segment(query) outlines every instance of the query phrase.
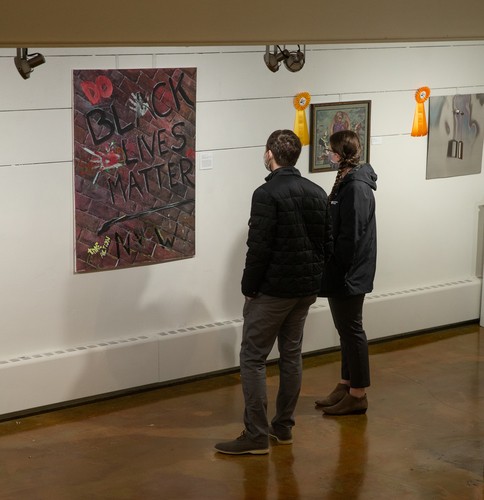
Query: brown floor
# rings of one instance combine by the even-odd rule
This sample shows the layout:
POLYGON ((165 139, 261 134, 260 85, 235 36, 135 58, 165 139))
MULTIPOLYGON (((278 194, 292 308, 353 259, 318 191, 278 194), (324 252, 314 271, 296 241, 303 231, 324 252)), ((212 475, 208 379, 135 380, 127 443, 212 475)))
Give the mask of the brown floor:
MULTIPOLYGON (((215 442, 235 438, 242 429, 243 404, 238 374, 225 375, 86 405, 0 423, 0 498, 37 500, 110 499, 289 499, 370 499, 482 499, 484 490, 484 330, 474 324, 371 345, 371 357, 373 384, 369 392, 369 410, 366 416, 325 417, 313 407, 314 399, 329 391, 338 379, 339 367, 337 352, 305 358, 303 388, 297 409, 293 446, 272 445, 269 456, 228 456, 215 453, 212 447, 215 442)), ((269 367, 269 407, 273 409, 278 379, 274 367, 269 367)))

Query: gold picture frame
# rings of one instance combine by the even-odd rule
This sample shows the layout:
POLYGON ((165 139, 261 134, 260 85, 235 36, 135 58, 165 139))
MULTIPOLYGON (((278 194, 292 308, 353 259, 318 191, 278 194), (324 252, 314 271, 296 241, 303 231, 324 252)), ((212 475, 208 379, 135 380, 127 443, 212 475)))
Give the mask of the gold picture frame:
POLYGON ((333 168, 329 161, 327 152, 329 145, 329 137, 334 133, 340 130, 354 130, 359 136, 362 148, 361 162, 369 162, 370 142, 371 100, 364 100, 362 101, 351 101, 345 102, 312 104, 310 110, 311 119, 310 128, 310 160, 309 171, 314 173, 319 172, 331 171, 333 168))

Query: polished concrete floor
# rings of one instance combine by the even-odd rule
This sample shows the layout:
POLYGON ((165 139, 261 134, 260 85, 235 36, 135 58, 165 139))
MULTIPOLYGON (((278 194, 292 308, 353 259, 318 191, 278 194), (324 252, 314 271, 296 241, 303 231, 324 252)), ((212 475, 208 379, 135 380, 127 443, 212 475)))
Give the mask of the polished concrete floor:
MULTIPOLYGON (((283 499, 373 500, 378 499, 483 499, 484 489, 484 330, 473 324, 371 345, 372 387, 368 392, 370 408, 365 416, 325 417, 313 407, 313 401, 333 388, 339 373, 338 352, 306 357, 303 386, 297 409, 293 445, 273 445, 266 456, 230 456, 214 453, 214 442, 236 438, 242 429, 243 402, 238 374, 225 375, 28 417, 0 422, 0 498, 20 500, 129 499, 244 499, 248 500, 283 499)), ((269 405, 272 410, 277 386, 277 370, 272 366, 268 371, 269 405)))

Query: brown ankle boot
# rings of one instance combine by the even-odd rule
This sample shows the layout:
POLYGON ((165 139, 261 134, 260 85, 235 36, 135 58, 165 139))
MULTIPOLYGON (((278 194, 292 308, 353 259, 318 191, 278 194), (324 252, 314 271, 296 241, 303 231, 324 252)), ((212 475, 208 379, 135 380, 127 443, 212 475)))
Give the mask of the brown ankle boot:
POLYGON ((316 400, 315 403, 316 408, 321 408, 333 406, 343 399, 349 391, 349 386, 345 384, 338 383, 334 390, 326 397, 320 400, 316 400))
POLYGON ((368 407, 368 403, 366 394, 362 397, 358 398, 351 395, 352 394, 347 393, 343 399, 333 406, 323 408, 324 414, 337 416, 342 415, 362 414, 366 413, 368 407))

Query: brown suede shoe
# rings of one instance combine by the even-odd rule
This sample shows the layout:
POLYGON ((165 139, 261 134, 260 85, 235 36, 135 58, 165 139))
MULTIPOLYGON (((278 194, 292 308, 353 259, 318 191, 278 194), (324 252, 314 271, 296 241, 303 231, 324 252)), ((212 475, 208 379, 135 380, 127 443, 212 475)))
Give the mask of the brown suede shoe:
POLYGON ((355 397, 348 393, 343 399, 333 406, 323 408, 324 414, 337 416, 346 415, 358 414, 362 414, 366 413, 368 407, 368 403, 366 393, 362 398, 355 397))
POLYGON ((344 398, 349 391, 349 386, 345 384, 338 383, 334 390, 326 397, 323 399, 315 401, 315 407, 318 408, 330 407, 336 404, 344 398))

